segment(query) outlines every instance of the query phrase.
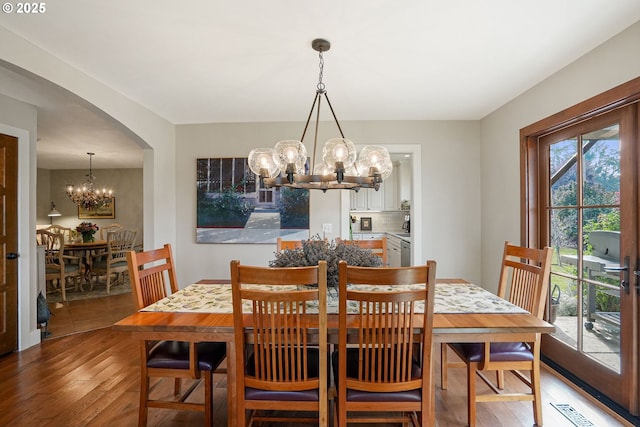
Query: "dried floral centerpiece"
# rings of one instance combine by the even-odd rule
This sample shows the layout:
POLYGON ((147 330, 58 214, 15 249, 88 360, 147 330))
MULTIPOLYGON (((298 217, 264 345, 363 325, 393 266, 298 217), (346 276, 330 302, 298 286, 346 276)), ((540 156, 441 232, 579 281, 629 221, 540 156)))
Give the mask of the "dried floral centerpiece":
POLYGON ((317 234, 310 239, 302 241, 302 248, 288 249, 275 254, 276 258, 268 264, 272 267, 289 267, 316 266, 321 259, 327 261, 327 281, 328 287, 337 289, 338 285, 338 263, 341 259, 353 266, 374 267, 378 267, 382 266, 382 259, 372 251, 344 241, 337 242, 321 239, 317 234))
POLYGON ((83 242, 94 242, 94 234, 100 229, 97 225, 90 222, 84 221, 77 226, 76 229, 77 232, 81 233, 83 242))

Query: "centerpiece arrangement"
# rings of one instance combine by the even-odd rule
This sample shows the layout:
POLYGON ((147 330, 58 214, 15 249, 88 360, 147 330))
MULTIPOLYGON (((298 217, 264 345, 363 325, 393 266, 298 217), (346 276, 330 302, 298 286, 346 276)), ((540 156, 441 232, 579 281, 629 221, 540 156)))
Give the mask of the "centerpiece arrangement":
POLYGON ((94 235, 100 228, 96 225, 86 221, 81 223, 76 227, 76 231, 82 235, 82 241, 86 243, 94 241, 94 235))
POLYGON ((311 239, 302 241, 302 248, 288 249, 275 254, 276 258, 268 263, 272 267, 291 267, 314 266, 321 260, 327 261, 327 284, 329 288, 338 288, 338 262, 342 260, 346 261, 348 265, 368 267, 378 267, 382 266, 382 259, 370 250, 362 248, 347 241, 340 241, 338 242, 321 239, 319 235, 315 235, 311 239))

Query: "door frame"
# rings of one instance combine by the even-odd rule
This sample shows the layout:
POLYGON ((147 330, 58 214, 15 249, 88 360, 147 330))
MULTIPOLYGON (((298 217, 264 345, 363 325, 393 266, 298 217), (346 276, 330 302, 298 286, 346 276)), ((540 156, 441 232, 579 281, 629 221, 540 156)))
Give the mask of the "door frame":
MULTIPOLYGON (((543 237, 546 227, 546 223, 541 212, 546 204, 540 199, 539 162, 544 156, 540 153, 538 140, 543 136, 566 127, 572 126, 618 108, 630 105, 640 100, 640 78, 636 78, 531 125, 520 130, 521 210, 521 241, 525 246, 540 247, 547 244, 543 237)), ((623 380, 629 383, 617 396, 609 396, 622 405, 632 414, 638 414, 640 407, 638 399, 640 379, 638 352, 640 348, 640 340, 638 328, 634 323, 630 327, 625 346, 621 351, 626 351, 629 356, 622 371, 628 373, 628 377, 623 380)), ((625 310, 631 310, 633 317, 638 315, 637 298, 626 298, 630 302, 625 306, 625 310)), ((633 209, 638 209, 638 193, 631 202, 633 209)), ((636 141, 640 133, 640 128, 630 129, 636 141)), ((637 230, 632 230, 632 239, 638 242, 637 230)), ((545 352, 544 343, 552 338, 546 337, 543 341, 543 353, 545 352)), ((621 161, 636 161, 637 155, 632 159, 621 159, 621 161)), ((622 242, 621 246, 630 246, 631 242, 622 242)), ((633 291, 635 283, 631 283, 633 291)), ((637 170, 640 165, 635 164, 637 170)))
POLYGON ((35 112, 34 114, 33 130, 16 127, 0 122, 0 133, 18 137, 18 252, 20 256, 18 260, 18 351, 22 351, 41 342, 40 330, 36 326, 37 268, 35 259, 36 253, 35 239, 29 238, 36 226, 36 150, 35 112))

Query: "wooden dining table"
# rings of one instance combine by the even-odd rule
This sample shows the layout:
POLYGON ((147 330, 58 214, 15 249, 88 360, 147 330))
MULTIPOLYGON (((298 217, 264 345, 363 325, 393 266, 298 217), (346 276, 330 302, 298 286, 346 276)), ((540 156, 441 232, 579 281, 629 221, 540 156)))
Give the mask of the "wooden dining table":
MULTIPOLYGON (((233 314, 228 308, 230 304, 230 286, 228 280, 202 280, 155 304, 133 314, 112 325, 114 330, 130 333, 143 340, 212 341, 226 342, 227 352, 227 388, 228 426, 235 426, 237 388, 236 383, 233 314), (179 308, 181 299, 187 301, 186 308, 179 308)), ((436 286, 436 302, 433 319, 433 342, 532 342, 539 334, 555 332, 554 326, 480 288, 461 279, 438 279, 436 286), (456 302, 463 307, 457 309, 456 302), (467 291, 472 295, 465 295, 467 291)), ((328 320, 329 342, 336 342, 338 334, 338 316, 329 309, 328 320)))
POLYGON ((68 254, 81 254, 82 261, 85 268, 84 275, 84 280, 88 283, 90 283, 90 277, 92 265, 92 251, 106 251, 107 247, 107 240, 97 240, 89 242, 73 242, 65 243, 64 248, 64 252, 68 254))

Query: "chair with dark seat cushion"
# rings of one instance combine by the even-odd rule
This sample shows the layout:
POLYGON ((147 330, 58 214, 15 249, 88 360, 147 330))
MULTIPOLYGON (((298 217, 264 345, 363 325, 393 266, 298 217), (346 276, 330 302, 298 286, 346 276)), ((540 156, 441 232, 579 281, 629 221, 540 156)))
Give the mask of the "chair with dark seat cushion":
POLYGON ((432 379, 432 327, 434 300, 436 262, 428 261, 426 265, 402 268, 353 267, 340 260, 339 267, 339 338, 338 348, 332 355, 334 375, 336 386, 336 425, 345 426, 351 422, 363 422, 361 413, 366 412, 366 421, 382 423, 399 422, 412 422, 414 426, 433 425, 435 420, 432 379), (347 305, 357 307, 358 313, 352 315, 347 313, 347 305), (418 312, 417 307, 420 302, 424 308, 423 313, 418 312), (358 289, 348 288, 347 284, 358 285, 358 289), (380 287, 391 287, 390 291, 380 287))
MULTIPOLYGON (((142 341, 141 382, 139 416, 139 426, 147 426, 148 408, 158 408, 199 411, 204 412, 205 425, 209 426, 213 425, 213 373, 226 357, 226 344, 219 342, 142 341), (174 378, 174 399, 151 399, 150 379, 154 377, 174 378), (204 376, 204 403, 193 403, 185 401, 201 381, 204 376), (185 392, 181 393, 181 378, 195 379, 185 392), (197 356, 192 358, 193 353, 197 356)), ((167 243, 163 248, 142 252, 128 251, 127 258, 132 289, 137 308, 141 309, 167 296, 167 281, 172 293, 177 292, 178 288, 171 246, 167 243)))
POLYGON ((271 268, 244 266, 237 261, 231 261, 231 267, 237 382, 237 425, 244 426, 263 421, 280 422, 285 421, 298 423, 313 422, 323 426, 328 425, 328 364, 326 310, 326 261, 320 261, 319 265, 311 267, 271 268), (318 314, 307 313, 308 305, 318 307, 318 314), (248 310, 243 314, 243 303, 248 310))
MULTIPOLYGON (((516 342, 456 343, 441 344, 441 387, 446 390, 448 386, 447 371, 449 367, 466 367, 467 373, 468 425, 472 427, 476 425, 476 402, 485 402, 524 400, 533 402, 534 421, 537 426, 542 426, 542 407, 540 387, 540 334, 537 334, 536 339, 529 343, 516 342), (525 393, 504 393, 504 370, 510 371, 529 387, 530 391, 525 393), (493 393, 489 394, 476 394, 476 375, 487 384, 493 393), (493 383, 480 371, 497 370, 496 379, 497 385, 493 383), (448 348, 452 349, 462 362, 451 362, 448 358, 448 348), (530 371, 528 378, 519 371, 530 371)), ((538 249, 526 248, 512 245, 506 242, 504 250, 497 296, 506 299, 542 319, 547 296, 552 252, 550 248, 538 249)))

